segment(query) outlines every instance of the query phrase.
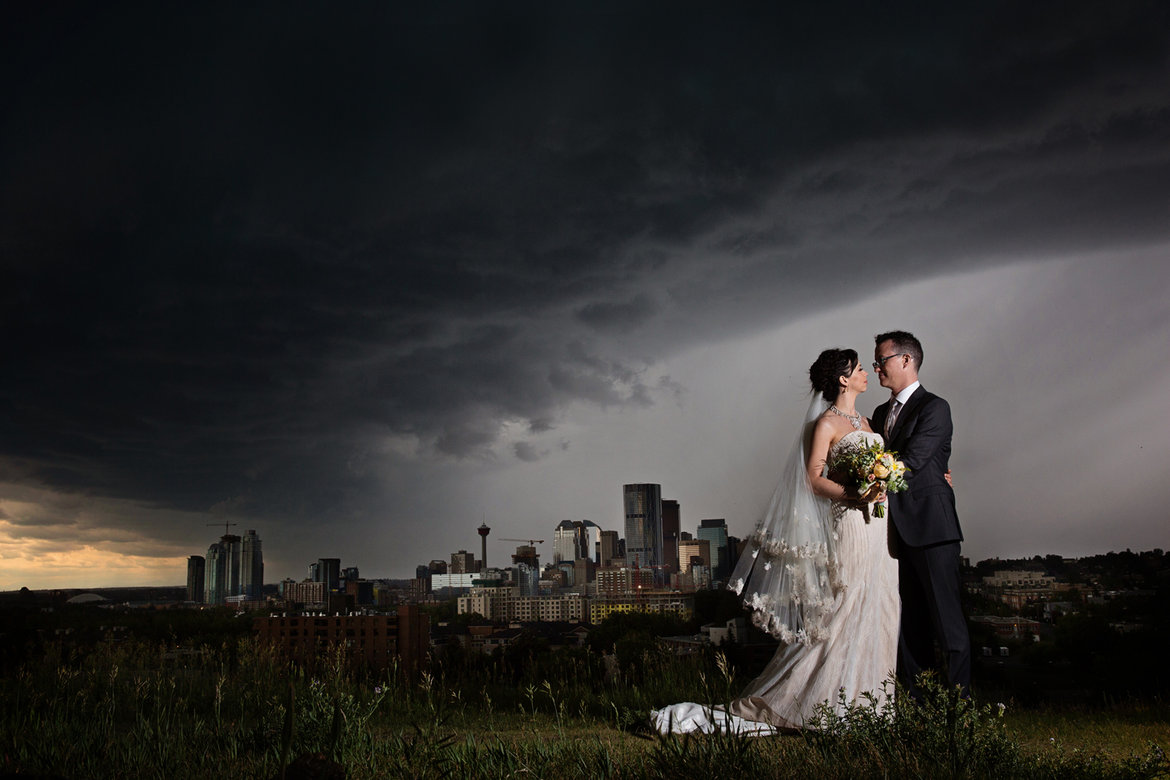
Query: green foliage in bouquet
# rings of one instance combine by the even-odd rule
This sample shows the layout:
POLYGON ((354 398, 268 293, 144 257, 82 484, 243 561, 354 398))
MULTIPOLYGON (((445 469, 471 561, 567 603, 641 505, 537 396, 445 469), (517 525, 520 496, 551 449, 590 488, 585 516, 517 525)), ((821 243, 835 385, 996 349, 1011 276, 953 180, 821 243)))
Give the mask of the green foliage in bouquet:
MULTIPOLYGON (((865 446, 846 447, 829 463, 829 473, 849 490, 855 491, 860 498, 877 484, 887 493, 903 492, 908 487, 904 476, 909 471, 903 462, 898 459, 896 453, 885 449, 883 443, 876 442, 865 446)), ((875 504, 873 512, 875 517, 881 518, 885 516, 884 504, 875 504)))

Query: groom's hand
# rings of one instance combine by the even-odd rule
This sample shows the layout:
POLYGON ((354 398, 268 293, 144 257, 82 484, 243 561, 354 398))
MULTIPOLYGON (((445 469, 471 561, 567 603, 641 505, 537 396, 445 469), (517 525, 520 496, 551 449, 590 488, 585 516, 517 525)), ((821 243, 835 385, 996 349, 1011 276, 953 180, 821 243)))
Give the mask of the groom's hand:
POLYGON ((953 479, 952 477, 952 473, 950 469, 945 472, 944 477, 949 486, 954 487, 953 479))

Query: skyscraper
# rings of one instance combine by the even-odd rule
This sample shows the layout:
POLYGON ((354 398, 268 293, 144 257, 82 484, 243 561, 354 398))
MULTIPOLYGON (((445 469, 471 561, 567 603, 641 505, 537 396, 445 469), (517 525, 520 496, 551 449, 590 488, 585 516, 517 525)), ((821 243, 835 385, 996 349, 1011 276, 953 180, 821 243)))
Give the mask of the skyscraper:
POLYGON ((725 579, 731 572, 727 569, 729 560, 727 527, 725 519, 702 519, 697 532, 697 538, 709 540, 710 546, 710 564, 712 576, 717 579, 725 579))
POLYGON ((709 567, 711 563, 710 541, 706 539, 690 539, 688 533, 679 542, 679 549, 680 571, 686 572, 690 571, 691 566, 696 564, 709 567))
POLYGON ((225 553, 225 575, 224 596, 234 596, 241 594, 241 580, 242 540, 238 535, 224 535, 221 540, 225 553))
POLYGON ((554 563, 569 562, 580 560, 596 560, 602 530, 590 520, 577 521, 563 520, 554 530, 554 563))
POLYGON ((580 542, 579 558, 592 560, 596 565, 600 549, 601 528, 595 523, 589 520, 583 520, 580 524, 579 532, 580 542))
POLYGON ((680 529, 680 508, 677 500, 662 499, 663 549, 664 565, 666 572, 674 572, 679 570, 678 549, 678 536, 680 529))
POLYGON ((660 567, 663 563, 663 540, 661 486, 657 484, 626 484, 623 488, 623 499, 625 514, 625 539, 627 564, 632 566, 636 564, 643 567, 660 567))
POLYGON ((244 595, 247 600, 258 600, 262 599, 263 583, 263 565, 262 544, 255 530, 247 530, 241 542, 240 567, 240 593, 244 595))
POLYGON ((515 565, 515 577, 519 590, 520 596, 535 596, 539 595, 539 585, 540 573, 539 568, 524 561, 518 561, 515 565))
MULTIPOLYGON (((248 530, 244 537, 228 534, 223 535, 219 541, 209 546, 203 569, 202 602, 209 604, 221 604, 229 597, 242 595, 248 600, 258 600, 262 598, 263 580, 263 559, 261 542, 255 530, 248 530)), ((191 560, 199 556, 191 556, 188 565, 188 592, 191 592, 192 566, 199 566, 191 560)))
POLYGON ((611 566, 619 557, 619 535, 617 531, 611 530, 605 530, 600 533, 598 560, 598 566, 611 566))
POLYGON ((728 579, 731 573, 735 571, 740 557, 743 551, 744 540, 728 535, 728 558, 725 569, 728 579))
POLYGON ((205 560, 203 556, 193 555, 188 557, 187 578, 187 601, 202 603, 204 598, 205 578, 205 560))
POLYGON ((226 590, 227 579, 227 551, 222 541, 209 546, 205 562, 205 580, 204 595, 205 603, 211 605, 221 605, 228 594, 226 590))
POLYGON ((576 524, 570 520, 562 520, 554 530, 553 541, 553 563, 572 562, 578 558, 578 530, 576 524))
POLYGON ((340 559, 336 558, 324 558, 318 559, 316 576, 315 581, 324 582, 328 590, 335 590, 339 587, 340 575, 340 559))
POLYGON ((464 550, 460 550, 451 554, 451 559, 449 571, 452 573, 474 573, 476 569, 474 555, 464 550))

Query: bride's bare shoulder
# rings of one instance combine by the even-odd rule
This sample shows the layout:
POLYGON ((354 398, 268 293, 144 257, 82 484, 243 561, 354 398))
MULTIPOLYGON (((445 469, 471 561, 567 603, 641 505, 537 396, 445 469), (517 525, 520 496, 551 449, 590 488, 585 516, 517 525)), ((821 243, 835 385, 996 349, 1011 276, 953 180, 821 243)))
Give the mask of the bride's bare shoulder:
POLYGON ((815 428, 818 430, 834 430, 836 427, 836 417, 828 411, 826 409, 815 421, 815 428))
POLYGON ((813 433, 814 440, 821 440, 825 442, 829 449, 843 436, 845 432, 840 424, 840 419, 826 410, 815 422, 813 433))

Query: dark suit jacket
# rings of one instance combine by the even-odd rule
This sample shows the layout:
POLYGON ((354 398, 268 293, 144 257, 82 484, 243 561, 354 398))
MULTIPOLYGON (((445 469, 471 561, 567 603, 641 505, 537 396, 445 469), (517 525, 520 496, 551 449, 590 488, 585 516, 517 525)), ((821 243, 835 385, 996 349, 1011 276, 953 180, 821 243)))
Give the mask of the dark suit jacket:
MULTIPOLYGON (((890 516, 902 543, 912 546, 923 546, 963 540, 956 511, 954 492, 945 479, 951 449, 952 425, 949 403, 919 386, 911 396, 898 415, 886 447, 896 452, 909 469, 907 491, 890 494, 890 516)), ((888 400, 875 409, 871 427, 879 433, 883 431, 890 404, 888 400)))

